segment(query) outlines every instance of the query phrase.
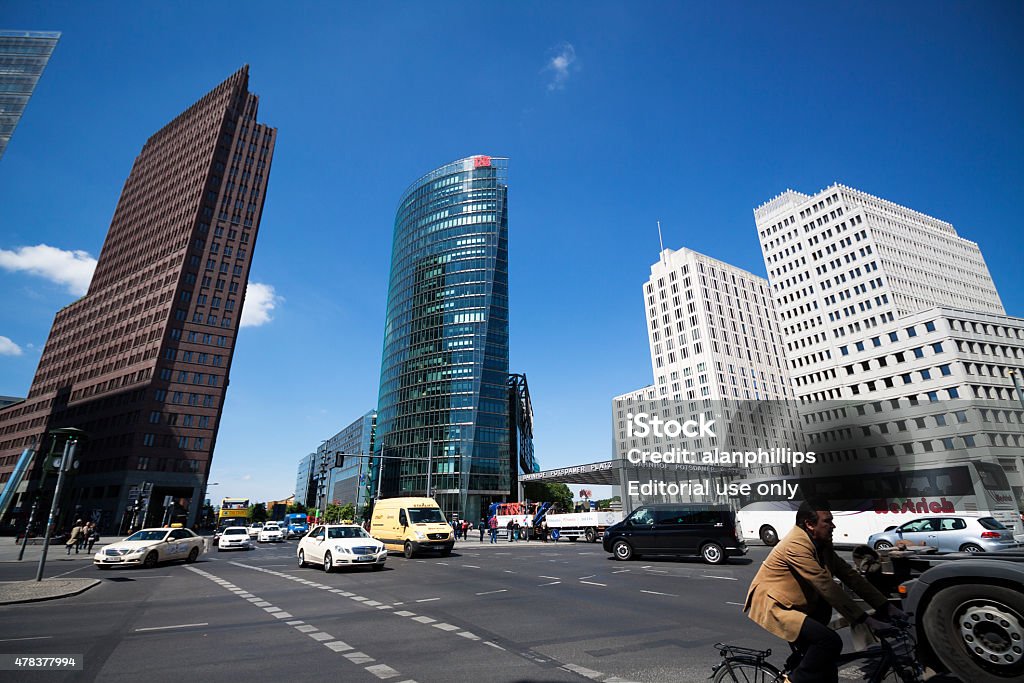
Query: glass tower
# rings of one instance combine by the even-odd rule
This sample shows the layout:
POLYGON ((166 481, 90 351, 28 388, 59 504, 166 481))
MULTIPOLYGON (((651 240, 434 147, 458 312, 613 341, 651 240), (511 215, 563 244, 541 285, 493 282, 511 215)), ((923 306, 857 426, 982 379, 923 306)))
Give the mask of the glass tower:
POLYGON ((378 407, 376 452, 383 456, 382 496, 420 496, 433 494, 444 512, 477 521, 491 501, 506 499, 510 490, 508 374, 509 366, 508 322, 507 187, 507 159, 479 155, 455 161, 424 175, 403 193, 396 213, 378 407))
POLYGON ((59 32, 10 31, 0 30, 0 157, 1 159, 15 128, 21 117, 39 79, 61 35, 59 32))

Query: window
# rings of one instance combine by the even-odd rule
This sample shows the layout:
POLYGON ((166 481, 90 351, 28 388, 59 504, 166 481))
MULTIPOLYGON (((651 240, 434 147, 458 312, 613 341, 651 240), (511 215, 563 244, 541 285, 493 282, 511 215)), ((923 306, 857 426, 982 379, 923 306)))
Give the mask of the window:
POLYGON ((913 353, 915 358, 924 358, 923 347, 918 347, 913 349, 913 353))
POLYGON ((896 332, 891 332, 888 334, 890 342, 894 342, 898 341, 898 333, 896 332))
POLYGON ((921 370, 920 373, 922 380, 929 380, 931 379, 931 375, 929 370, 925 369, 926 370, 921 370))
POLYGON ((849 354, 848 346, 844 346, 846 345, 840 347, 841 356, 842 355, 844 356, 849 354))
POLYGON ((150 433, 146 433, 148 434, 144 434, 143 441, 144 446, 155 446, 155 435, 150 433))
POLYGON ((149 416, 149 422, 157 425, 160 421, 161 413, 158 411, 152 411, 149 416))
POLYGON ((865 346, 864 342, 860 341, 859 341, 855 343, 856 349, 858 351, 863 351, 865 350, 865 346))
POLYGON ((911 326, 912 327, 906 328, 906 330, 908 337, 916 337, 917 333, 915 327, 911 326))
POLYGON ((943 352, 943 348, 941 342, 937 342, 932 344, 931 345, 934 353, 938 354, 943 352))
POLYGON ((934 322, 929 322, 925 323, 926 332, 934 332, 936 328, 934 322))
POLYGON ((949 398, 954 399, 959 398, 959 393, 957 388, 951 388, 947 390, 949 398))
POLYGON ((941 376, 950 376, 951 372, 950 365, 947 364, 939 366, 939 369, 941 376))

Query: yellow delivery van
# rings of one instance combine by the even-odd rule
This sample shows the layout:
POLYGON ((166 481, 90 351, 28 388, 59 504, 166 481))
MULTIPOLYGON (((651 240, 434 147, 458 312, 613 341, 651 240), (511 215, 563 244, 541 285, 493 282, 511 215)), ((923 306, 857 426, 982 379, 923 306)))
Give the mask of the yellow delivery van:
POLYGON ((385 544, 389 551, 401 551, 408 559, 423 551, 436 551, 446 556, 450 554, 454 545, 453 529, 447 522, 436 502, 431 498, 402 497, 378 500, 373 509, 370 532, 373 537, 385 544))

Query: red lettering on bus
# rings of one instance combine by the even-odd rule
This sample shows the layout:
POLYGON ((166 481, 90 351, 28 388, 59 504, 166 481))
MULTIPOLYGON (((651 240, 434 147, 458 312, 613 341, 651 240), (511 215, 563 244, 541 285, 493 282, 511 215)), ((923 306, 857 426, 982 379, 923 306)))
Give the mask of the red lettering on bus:
POLYGON ((940 498, 938 502, 928 500, 923 497, 918 501, 907 499, 902 500, 876 499, 872 502, 876 514, 886 514, 891 513, 895 514, 906 513, 916 514, 941 513, 955 513, 956 509, 953 503, 944 497, 940 498))

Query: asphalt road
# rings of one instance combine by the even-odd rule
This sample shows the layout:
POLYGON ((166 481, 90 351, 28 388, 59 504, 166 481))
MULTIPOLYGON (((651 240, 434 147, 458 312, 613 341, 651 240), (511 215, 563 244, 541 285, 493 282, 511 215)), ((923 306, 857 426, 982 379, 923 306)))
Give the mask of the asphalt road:
MULTIPOLYGON (((461 541, 452 556, 407 560, 393 554, 380 573, 359 568, 326 574, 318 568, 298 569, 294 557, 296 542, 259 547, 253 552, 210 553, 191 565, 177 564, 145 569, 97 571, 83 559, 50 563, 47 575, 97 576, 103 583, 81 595, 62 600, 0 607, 0 654, 74 654, 84 656, 83 672, 0 674, 2 680, 137 681, 314 679, 352 681, 467 681, 496 682, 601 681, 605 683, 704 681, 719 658, 712 644, 723 641, 780 651, 783 644, 746 619, 740 610, 745 591, 767 549, 753 546, 746 558, 718 566, 683 560, 614 561, 597 543, 481 543, 461 541)), ((36 565, 0 564, 0 580, 31 578, 36 565)))

